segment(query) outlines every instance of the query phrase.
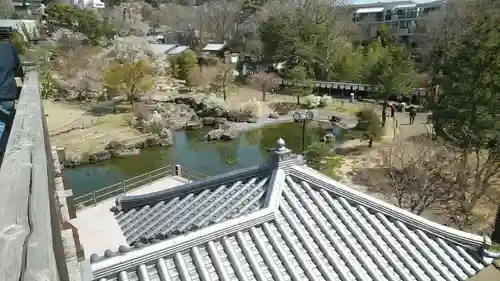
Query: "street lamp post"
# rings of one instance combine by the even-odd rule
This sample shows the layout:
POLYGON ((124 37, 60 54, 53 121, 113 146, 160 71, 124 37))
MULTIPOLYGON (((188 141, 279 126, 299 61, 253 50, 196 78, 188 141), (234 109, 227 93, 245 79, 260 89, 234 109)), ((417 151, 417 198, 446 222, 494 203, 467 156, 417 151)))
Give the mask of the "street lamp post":
POLYGON ((306 123, 314 119, 314 113, 311 111, 304 112, 306 113, 304 114, 298 111, 293 114, 293 118, 295 122, 302 122, 302 143, 301 151, 304 152, 305 150, 305 143, 306 127, 306 123))

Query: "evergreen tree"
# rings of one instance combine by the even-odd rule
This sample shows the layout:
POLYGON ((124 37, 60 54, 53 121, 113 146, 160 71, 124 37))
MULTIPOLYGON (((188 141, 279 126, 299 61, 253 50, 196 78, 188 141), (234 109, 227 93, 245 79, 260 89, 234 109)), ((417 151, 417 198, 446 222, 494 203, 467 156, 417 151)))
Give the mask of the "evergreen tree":
POLYGON ((491 0, 481 0, 469 4, 470 18, 462 33, 461 37, 450 42, 446 51, 443 55, 438 70, 439 75, 434 76, 434 82, 440 86, 440 93, 437 101, 433 106, 433 115, 437 134, 452 142, 460 151, 461 160, 456 177, 458 188, 457 206, 454 212, 463 216, 461 220, 469 216, 480 198, 492 188, 497 187, 500 174, 500 60, 498 54, 500 47, 500 2, 491 0))

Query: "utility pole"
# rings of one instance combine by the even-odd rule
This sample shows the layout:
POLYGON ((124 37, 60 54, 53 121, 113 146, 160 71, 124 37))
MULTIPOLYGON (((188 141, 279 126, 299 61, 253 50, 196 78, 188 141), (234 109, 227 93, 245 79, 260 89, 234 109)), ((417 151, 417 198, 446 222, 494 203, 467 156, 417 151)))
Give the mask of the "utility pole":
MULTIPOLYGON (((435 112, 432 112, 433 116, 432 117, 432 123, 431 121, 432 126, 432 130, 433 134, 432 135, 432 139, 435 140, 437 139, 437 122, 435 114, 435 112)), ((436 85, 435 87, 434 100, 434 106, 435 108, 438 102, 439 89, 439 85, 436 85)))

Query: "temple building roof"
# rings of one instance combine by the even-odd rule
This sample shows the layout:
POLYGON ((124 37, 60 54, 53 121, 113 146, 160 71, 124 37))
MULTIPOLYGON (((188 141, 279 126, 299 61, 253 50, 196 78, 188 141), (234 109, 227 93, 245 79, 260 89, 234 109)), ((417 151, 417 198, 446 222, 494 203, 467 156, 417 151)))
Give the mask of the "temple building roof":
POLYGON ((93 255, 90 259, 91 280, 108 281, 156 280, 249 281, 300 281, 304 280, 325 281, 447 281, 466 280, 493 262, 487 251, 491 243, 488 238, 452 229, 423 218, 346 186, 306 166, 303 159, 286 148, 283 140, 279 140, 276 148, 267 163, 146 195, 122 196, 116 201, 115 216, 129 244, 121 246, 118 250, 93 255))

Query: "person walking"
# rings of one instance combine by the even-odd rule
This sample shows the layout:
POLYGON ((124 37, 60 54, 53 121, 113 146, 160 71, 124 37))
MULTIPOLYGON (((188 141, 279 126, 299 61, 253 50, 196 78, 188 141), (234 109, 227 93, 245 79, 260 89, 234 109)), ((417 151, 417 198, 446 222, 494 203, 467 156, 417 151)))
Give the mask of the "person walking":
POLYGON ((391 111, 390 115, 391 113, 391 118, 393 118, 394 120, 395 115, 396 107, 394 103, 391 103, 390 108, 391 106, 391 111))
POLYGON ((410 125, 414 124, 414 122, 417 112, 416 113, 416 108, 412 106, 411 106, 409 110, 410 125))
POLYGON ((15 77, 17 73, 23 78, 24 72, 23 74, 19 55, 17 49, 10 42, 0 41, 0 117, 0 155, 2 155, 5 150, 13 119, 15 101, 18 96, 18 90, 15 77))
POLYGON ((400 105, 401 110, 400 108, 401 113, 402 112, 405 112, 407 105, 407 103, 403 101, 400 105))

